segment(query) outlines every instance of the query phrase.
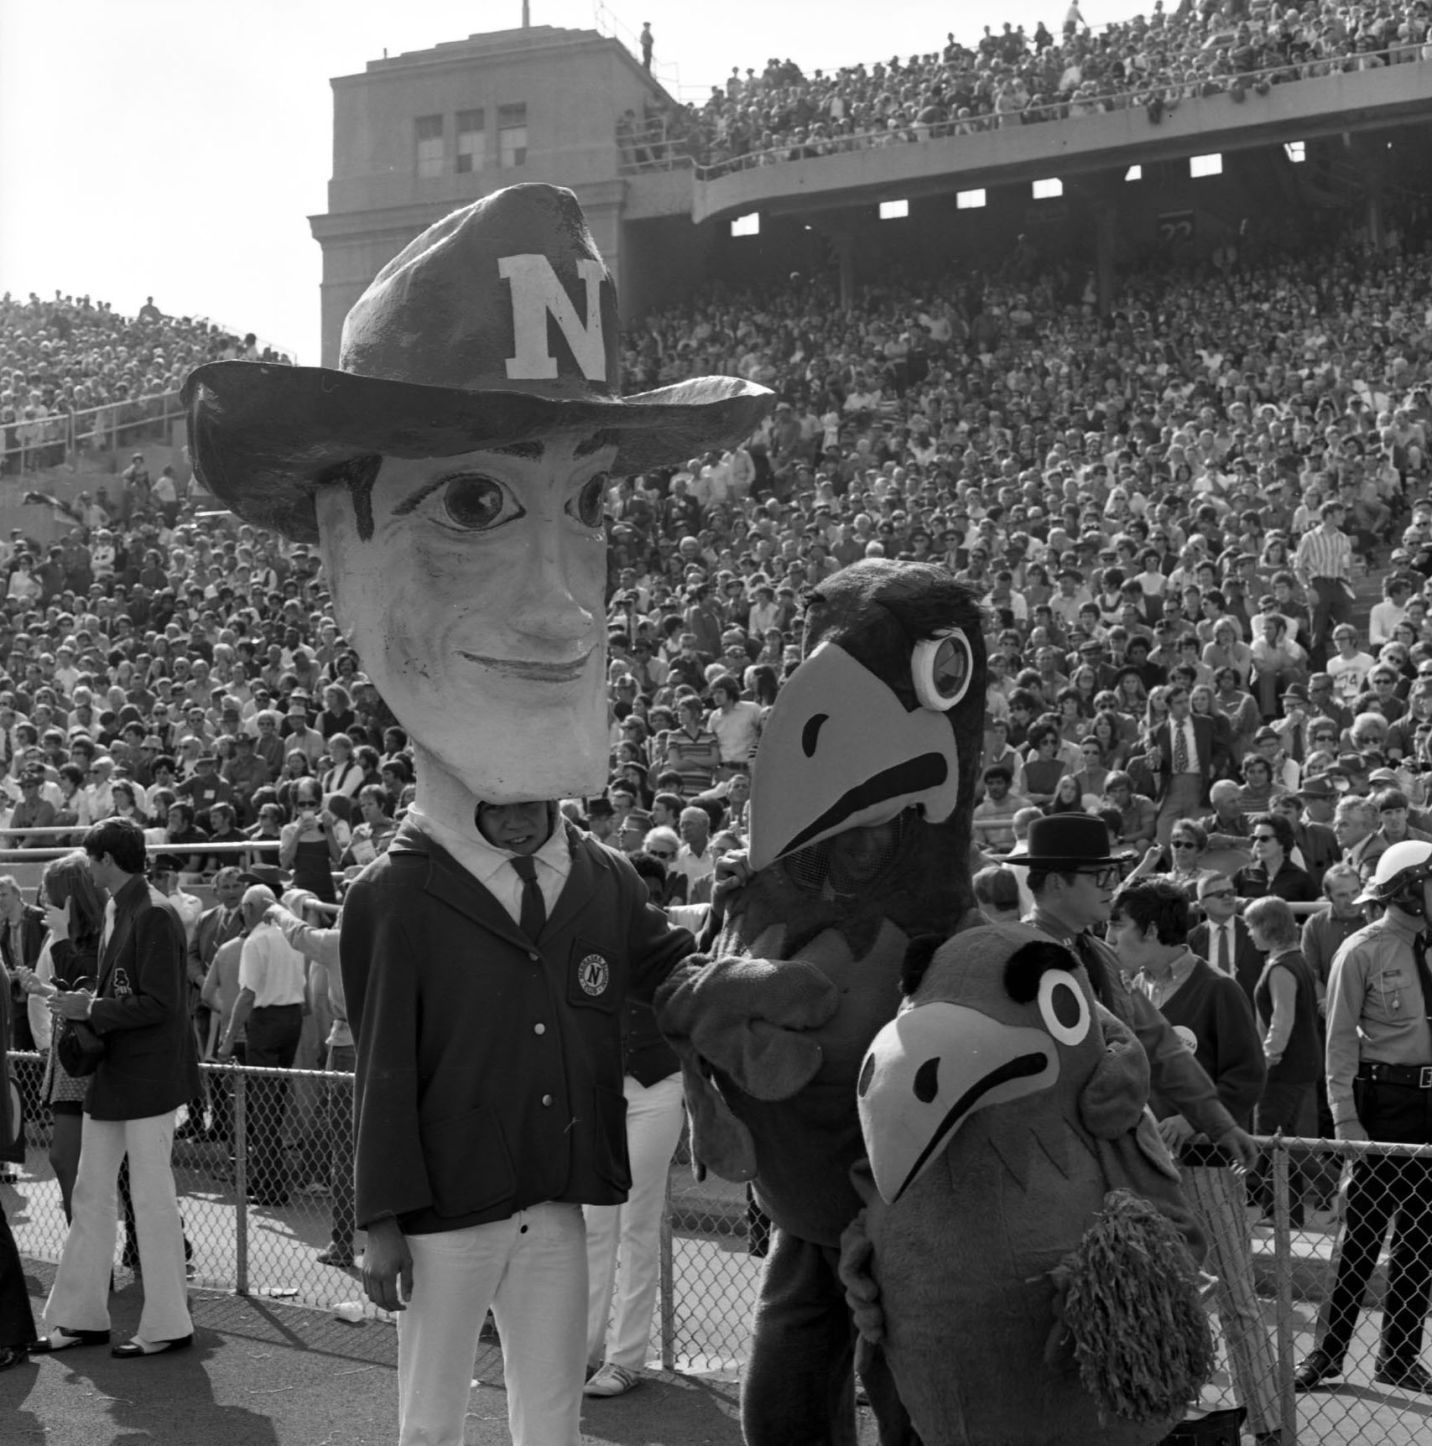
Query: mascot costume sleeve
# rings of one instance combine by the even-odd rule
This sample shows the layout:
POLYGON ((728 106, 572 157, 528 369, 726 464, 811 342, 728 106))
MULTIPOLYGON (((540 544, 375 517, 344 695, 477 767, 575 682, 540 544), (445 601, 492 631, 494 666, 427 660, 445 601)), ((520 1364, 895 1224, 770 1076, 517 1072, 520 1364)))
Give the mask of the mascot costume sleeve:
POLYGON ((860 1258, 846 1260, 879 1287, 881 1344, 924 1446, 1149 1446, 1167 1436, 1210 1372, 1213 1344, 1199 1297, 1198 1234, 1148 1108, 1149 1061, 1131 1031, 1099 1005, 1073 952, 1027 925, 1011 924, 968 930, 937 948, 911 951, 905 1006, 877 1037, 860 1072, 858 1105, 870 1165, 860 1170, 869 1204, 859 1232, 860 1258))
MULTIPOLYGON (((813 587, 808 600, 802 662, 778 694, 756 755, 750 806, 750 881, 732 898, 712 952, 685 959, 658 994, 659 1020, 683 1060, 696 1163, 732 1180, 749 1181, 775 1227, 754 1318, 751 1359, 743 1382, 742 1420, 747 1446, 854 1446, 854 1327, 838 1273, 840 1239, 861 1207, 850 1170, 864 1154, 855 1094, 861 1063, 873 1039, 900 1007, 902 966, 910 940, 977 922, 970 882, 970 817, 983 728, 985 672, 981 614, 974 594, 934 565, 868 559, 813 587)), ((877 1351, 861 1372, 886 1444, 911 1439, 899 1398, 877 1351)))

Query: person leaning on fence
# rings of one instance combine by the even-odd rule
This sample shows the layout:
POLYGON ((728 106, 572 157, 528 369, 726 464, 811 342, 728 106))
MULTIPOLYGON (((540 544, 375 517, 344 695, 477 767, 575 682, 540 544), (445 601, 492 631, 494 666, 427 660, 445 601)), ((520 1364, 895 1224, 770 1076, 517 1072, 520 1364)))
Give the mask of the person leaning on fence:
MULTIPOLYGON (((1215 1086, 1219 1102, 1243 1129, 1250 1123, 1266 1074, 1253 1013, 1237 981, 1216 971, 1187 947, 1189 906, 1185 891, 1164 880, 1146 880, 1126 884, 1112 900, 1109 941, 1134 988, 1156 1007, 1215 1086)), ((1277 1446, 1281 1442, 1275 1366, 1269 1337, 1263 1325, 1253 1277, 1250 1233, 1245 1213, 1242 1161, 1213 1144, 1164 1092, 1157 1074, 1151 1080, 1149 1106, 1159 1121, 1160 1134, 1178 1162, 1184 1187, 1209 1244, 1206 1268, 1217 1278, 1216 1297, 1235 1382, 1259 1446, 1277 1446)))
MULTIPOLYGON (((1299 925, 1287 902, 1272 895, 1250 902, 1244 916, 1255 946, 1267 959, 1254 988, 1254 1002, 1268 1075, 1254 1115, 1258 1135, 1284 1134, 1298 1139, 1314 1136, 1317 1128, 1316 1088, 1322 1065, 1323 1045, 1319 1024, 1317 980, 1299 948, 1299 925)), ((1304 1224, 1302 1161, 1293 1160, 1291 1170, 1290 1224, 1297 1229, 1304 1224)), ((1266 1156, 1261 1159, 1254 1190, 1266 1218, 1272 1219, 1273 1203, 1266 1156)))
POLYGON ((126 820, 110 819, 89 829, 83 844, 94 883, 109 892, 95 993, 71 990, 50 1002, 56 1018, 86 1020, 105 1042, 105 1053, 87 1088, 73 1220, 44 1312, 47 1333, 30 1346, 35 1353, 109 1342, 109 1289, 117 1231, 117 1183, 120 1164, 127 1155, 136 1210, 138 1254, 143 1273, 144 1305, 135 1338, 112 1349, 112 1355, 127 1360, 184 1348, 193 1342, 185 1278, 184 1244, 170 1157, 177 1108, 195 1096, 198 1066, 187 1006, 184 928, 171 906, 145 879, 146 850, 141 829, 126 820))
MULTIPOLYGON (((348 1021, 340 967, 340 928, 307 921, 303 916, 308 911, 334 910, 310 893, 290 891, 281 904, 273 904, 265 911, 265 922, 278 928, 286 941, 306 959, 318 964, 325 971, 333 1023, 326 1044, 326 1071, 353 1075, 357 1055, 348 1021)), ((351 1082, 346 1082, 328 1089, 327 1135, 332 1147, 329 1174, 332 1203, 330 1245, 316 1257, 320 1264, 344 1268, 354 1265, 354 1193, 351 1082)))
MULTIPOLYGON (((1428 918, 1432 911, 1432 842, 1395 843, 1380 858, 1361 900, 1386 908, 1382 917, 1351 936, 1335 955, 1327 991, 1326 1070, 1330 1106, 1338 1140, 1432 1145, 1432 978, 1426 956, 1428 918)), ((1333 1253, 1333 1286, 1320 1314, 1314 1348, 1294 1374, 1297 1390, 1308 1391, 1341 1376, 1367 1286, 1390 1222, 1393 1230, 1379 1351, 1373 1372, 1376 1382, 1432 1395, 1432 1375, 1420 1359, 1432 1277, 1432 1160, 1371 1153, 1353 1158, 1344 1223, 1333 1253)))

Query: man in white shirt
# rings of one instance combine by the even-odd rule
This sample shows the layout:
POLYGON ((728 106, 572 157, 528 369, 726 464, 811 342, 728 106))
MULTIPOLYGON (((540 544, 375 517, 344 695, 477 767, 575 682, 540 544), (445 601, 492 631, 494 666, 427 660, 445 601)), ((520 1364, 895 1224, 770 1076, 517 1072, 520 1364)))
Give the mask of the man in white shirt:
MULTIPOLYGON (((238 1033, 246 1028, 246 1065, 284 1070, 292 1068, 297 1051, 307 999, 307 964, 278 928, 266 922, 265 913, 277 901, 271 889, 255 884, 244 893, 242 904, 245 932, 239 966, 239 995, 217 1054, 221 1061, 231 1058, 238 1033)), ((280 1075, 252 1078, 249 1088, 249 1196, 253 1203, 275 1207, 286 1204, 289 1194, 282 1149, 283 1129, 289 1094, 289 1082, 280 1075)))
POLYGON ((711 694, 717 705, 708 716, 707 725, 717 737, 723 771, 721 777, 727 776, 732 768, 748 766, 754 753, 759 736, 761 708, 757 703, 740 700, 740 684, 731 675, 715 679, 711 687, 711 694))
POLYGON ((1350 623, 1339 623, 1331 636, 1338 653, 1328 659, 1324 670, 1333 681, 1335 696, 1349 705, 1362 692, 1368 676, 1376 663, 1375 656, 1358 648, 1358 633, 1350 623))
POLYGON ((715 853, 709 847, 711 820, 709 813, 700 806, 694 805, 682 810, 679 820, 679 830, 683 843, 670 870, 688 879, 688 902, 709 902, 709 882, 705 884, 700 897, 696 895, 697 886, 714 877, 715 853))

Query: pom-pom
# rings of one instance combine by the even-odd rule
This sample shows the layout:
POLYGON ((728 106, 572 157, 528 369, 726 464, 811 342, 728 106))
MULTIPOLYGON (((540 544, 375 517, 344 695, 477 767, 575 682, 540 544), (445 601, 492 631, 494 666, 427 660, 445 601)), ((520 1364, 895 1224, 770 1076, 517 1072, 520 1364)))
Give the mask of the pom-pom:
POLYGON ((1124 1189, 1107 1193, 1104 1206, 1074 1252, 1064 1258, 1058 1276, 1067 1283, 1061 1314, 1083 1386, 1098 1404, 1101 1416, 1141 1422, 1179 1417, 1210 1376, 1214 1360, 1211 1328, 1199 1301, 1197 1272, 1178 1231, 1152 1204, 1124 1189))

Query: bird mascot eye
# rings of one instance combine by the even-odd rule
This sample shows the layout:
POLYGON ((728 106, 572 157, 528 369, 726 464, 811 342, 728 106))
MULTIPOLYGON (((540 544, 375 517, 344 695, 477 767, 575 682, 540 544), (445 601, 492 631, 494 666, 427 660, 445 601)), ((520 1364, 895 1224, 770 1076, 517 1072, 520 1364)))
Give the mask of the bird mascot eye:
POLYGON ((922 640, 914 646, 911 666, 917 697, 923 707, 940 712, 949 711, 963 699, 973 676, 973 656, 969 641, 961 630, 951 629, 932 638, 922 640))
POLYGON ((1038 1005, 1045 1026, 1056 1040, 1068 1046, 1078 1045, 1085 1039, 1091 1026, 1092 1014, 1088 1000, 1073 976, 1062 970, 1049 970, 1040 977, 1038 1005))

